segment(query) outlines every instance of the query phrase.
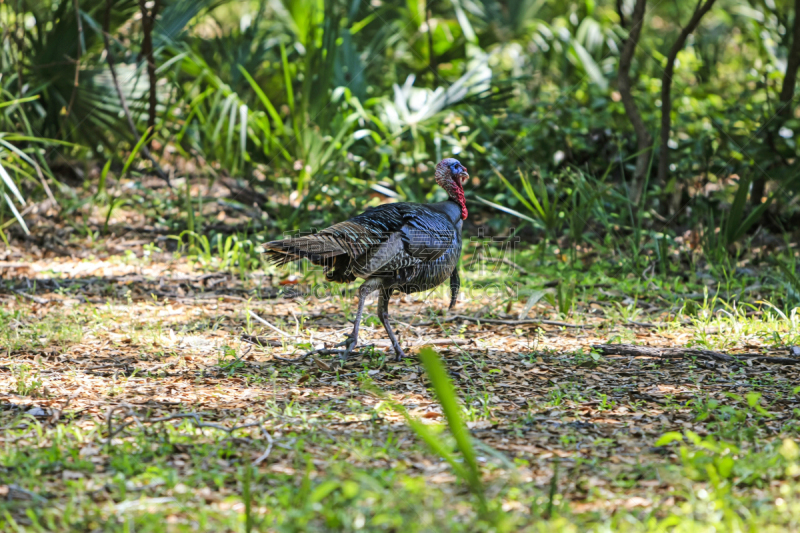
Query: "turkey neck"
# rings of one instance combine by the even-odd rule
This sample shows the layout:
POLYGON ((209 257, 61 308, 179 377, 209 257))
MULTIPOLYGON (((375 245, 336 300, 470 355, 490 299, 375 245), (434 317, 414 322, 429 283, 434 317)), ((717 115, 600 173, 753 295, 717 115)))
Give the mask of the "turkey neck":
POLYGON ((460 218, 465 221, 468 215, 463 187, 454 180, 449 178, 448 180, 439 182, 440 186, 448 193, 449 200, 457 204, 460 208, 461 211, 460 218))
POLYGON ((450 200, 456 203, 460 206, 461 210, 461 219, 466 220, 468 215, 468 211, 466 207, 466 202, 464 192, 461 186, 456 185, 453 189, 448 191, 450 200))

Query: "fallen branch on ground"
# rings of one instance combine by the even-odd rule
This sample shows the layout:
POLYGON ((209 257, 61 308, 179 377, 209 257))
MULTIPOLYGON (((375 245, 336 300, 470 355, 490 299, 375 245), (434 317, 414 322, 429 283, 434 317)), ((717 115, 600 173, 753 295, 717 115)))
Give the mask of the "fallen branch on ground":
POLYGON ((800 359, 780 357, 771 357, 756 353, 736 354, 731 355, 715 351, 676 347, 666 348, 621 344, 600 344, 593 345, 593 349, 605 355, 641 356, 659 358, 672 358, 695 357, 703 359, 744 364, 749 361, 760 363, 785 364, 789 365, 800 364, 800 359))
MULTIPOLYGON (((453 322, 459 320, 464 320, 489 324, 511 325, 540 324, 572 328, 585 329, 591 329, 595 327, 591 325, 584 325, 574 324, 558 321, 531 319, 524 319, 520 320, 510 319, 496 319, 479 317, 475 317, 464 315, 455 315, 439 319, 439 322, 453 322)), ((414 326, 423 326, 436 324, 436 321, 430 321, 412 324, 414 326)))
POLYGON ((264 346, 279 347, 283 346, 283 342, 278 340, 274 340, 265 338, 265 337, 243 334, 239 337, 244 341, 258 346, 264 346))
POLYGON ((129 426, 135 423, 144 430, 144 424, 149 424, 169 421, 179 419, 185 419, 190 420, 199 428, 209 428, 219 430, 227 433, 231 435, 238 430, 253 427, 258 427, 267 441, 267 446, 265 450, 252 464, 256 466, 265 460, 269 455, 273 446, 273 440, 271 436, 267 431, 262 422, 255 422, 241 425, 230 428, 215 423, 202 422, 201 414, 193 412, 187 413, 178 413, 162 417, 144 419, 140 419, 131 405, 119 405, 110 408, 106 415, 107 419, 107 426, 108 434, 105 446, 110 447, 113 438, 129 426), (112 420, 113 414, 118 410, 124 410, 125 413, 122 419, 132 418, 132 420, 125 422, 112 430, 112 420))
POLYGON ((41 305, 45 305, 50 303, 50 300, 46 299, 26 293, 20 290, 12 288, 11 290, 12 292, 41 305))
POLYGON ((248 310, 249 315, 254 319, 260 323, 268 327, 282 336, 289 338, 294 338, 295 336, 286 333, 276 327, 261 317, 256 314, 252 311, 248 310))
MULTIPOLYGON (((470 339, 459 339, 437 338, 428 340, 420 339, 416 339, 408 343, 410 347, 416 347, 429 345, 438 346, 446 346, 450 345, 461 346, 466 345, 472 342, 470 339)), ((295 358, 287 358, 278 356, 274 354, 272 356, 274 360, 285 362, 296 363, 303 362, 309 355, 336 355, 341 353, 341 349, 318 349, 306 353, 295 358)), ((387 348, 391 347, 391 341, 387 339, 378 339, 371 341, 370 345, 359 346, 357 350, 363 350, 367 348, 387 348)), ((277 343, 277 347, 282 345, 279 341, 267 340, 262 338, 243 335, 241 338, 247 342, 261 343, 277 343)), ((360 351, 354 351, 351 355, 357 355, 361 353, 360 351)))
POLYGON ((48 499, 34 492, 13 483, 7 486, 7 497, 10 499, 23 499, 18 497, 13 494, 18 493, 24 496, 24 499, 30 499, 35 501, 39 503, 46 503, 48 499))

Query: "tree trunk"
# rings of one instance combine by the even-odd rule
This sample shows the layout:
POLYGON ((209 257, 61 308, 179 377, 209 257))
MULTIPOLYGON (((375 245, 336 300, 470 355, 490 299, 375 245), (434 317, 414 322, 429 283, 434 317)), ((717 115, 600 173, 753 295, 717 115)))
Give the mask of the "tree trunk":
POLYGON ((797 71, 800 64, 800 0, 795 0, 794 19, 792 41, 788 53, 786 70, 779 100, 781 104, 778 111, 782 116, 789 117, 792 115, 793 107, 792 102, 796 85, 797 71))
MULTIPOLYGON (((110 25, 112 5, 112 0, 106 0, 106 6, 102 32, 106 59, 115 89, 135 142, 138 143, 141 138, 137 130, 125 97, 119 84, 118 78, 116 74, 114 59, 112 54, 110 40, 110 25)), ((172 188, 171 180, 152 155, 146 144, 140 148, 141 153, 152 163, 154 171, 158 177, 165 181, 170 188, 172 188)))
MULTIPOLYGON (((767 135, 772 135, 783 125, 784 121, 792 117, 794 108, 793 101, 796 86, 797 72, 800 62, 800 0, 795 0, 793 30, 791 43, 788 51, 786 68, 783 83, 779 97, 779 105, 776 113, 780 120, 776 121, 774 125, 768 125, 767 135)), ((750 202, 753 207, 760 205, 766 189, 767 177, 763 174, 754 180, 750 198, 750 202)))
MULTIPOLYGON (((617 81, 622 102, 629 120, 634 130, 637 140, 637 153, 636 164, 633 178, 631 182, 630 196, 631 202, 638 203, 643 191, 644 179, 648 168, 652 138, 648 131, 634 100, 630 75, 632 60, 635 53, 644 19, 646 0, 636 0, 632 16, 631 27, 620 56, 617 81)), ((621 23, 623 15, 620 8, 621 23)))
POLYGON ((436 84, 438 73, 438 67, 434 49, 433 29, 430 22, 431 14, 431 1, 427 1, 425 8, 425 14, 427 30, 427 40, 429 55, 429 67, 433 74, 434 84, 436 84))
POLYGON ((73 8, 75 12, 78 33, 76 61, 73 85, 73 89, 70 98, 66 113, 65 119, 68 120, 71 114, 79 85, 79 78, 82 50, 82 46, 84 41, 83 34, 83 30, 78 0, 73 0, 73 8))
POLYGON ((620 19, 620 25, 623 29, 626 25, 625 16, 624 17, 623 6, 623 0, 616 0, 616 7, 617 13, 620 19))
POLYGON ((139 0, 139 4, 142 17, 143 36, 142 49, 142 54, 147 62, 147 71, 149 82, 149 100, 148 121, 147 125, 151 132, 151 136, 147 143, 150 150, 152 146, 153 133, 155 129, 157 98, 157 81, 152 36, 153 29, 159 5, 159 0, 154 0, 152 9, 148 11, 146 4, 146 0, 139 0))
POLYGON ((661 96, 662 104, 660 140, 661 144, 660 148, 658 172, 658 180, 664 186, 667 182, 667 176, 669 169, 669 148, 668 144, 671 130, 671 87, 675 61, 678 53, 682 50, 688 37, 697 27, 703 16, 711 9, 716 0, 698 0, 695 10, 689 22, 682 30, 667 55, 666 64, 662 78, 662 92, 661 96))

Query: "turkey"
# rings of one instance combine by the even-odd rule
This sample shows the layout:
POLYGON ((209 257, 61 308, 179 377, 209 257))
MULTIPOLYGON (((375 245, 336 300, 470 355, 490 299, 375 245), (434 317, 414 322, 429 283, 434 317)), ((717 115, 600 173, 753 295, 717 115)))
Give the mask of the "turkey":
POLYGON ((328 282, 351 283, 358 277, 365 281, 358 287, 358 305, 352 332, 345 341, 335 346, 344 348, 340 350, 324 350, 325 353, 338 353, 343 363, 358 344, 359 327, 366 297, 379 290, 377 314, 389 337, 398 361, 405 355, 389 323, 388 305, 391 295, 396 292, 410 294, 435 288, 449 278, 451 295, 450 310, 455 305, 460 285, 457 267, 462 245, 462 225, 468 214, 466 206, 463 185, 469 177, 466 168, 456 159, 446 158, 436 166, 435 181, 447 192, 449 199, 443 202, 427 204, 407 203, 384 204, 367 209, 364 213, 315 233, 266 243, 265 247, 268 258, 273 264, 282 265, 305 258, 322 268, 328 282))

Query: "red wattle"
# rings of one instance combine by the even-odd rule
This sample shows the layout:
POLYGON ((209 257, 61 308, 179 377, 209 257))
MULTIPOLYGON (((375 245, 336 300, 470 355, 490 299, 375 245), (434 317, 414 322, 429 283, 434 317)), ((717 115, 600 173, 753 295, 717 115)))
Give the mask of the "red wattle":
POLYGON ((468 211, 466 207, 466 202, 463 189, 457 187, 454 194, 455 198, 451 198, 455 201, 461 206, 461 216, 462 220, 466 220, 468 215, 468 211))

